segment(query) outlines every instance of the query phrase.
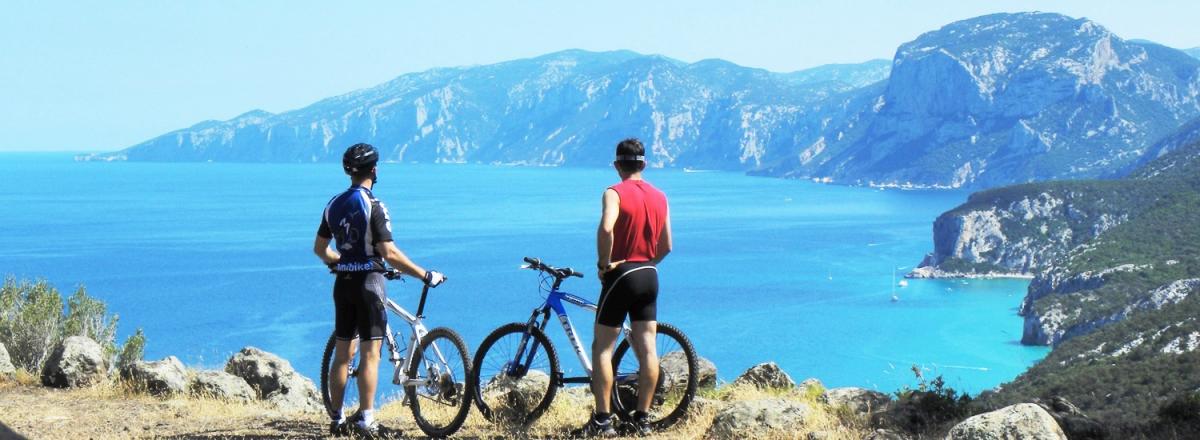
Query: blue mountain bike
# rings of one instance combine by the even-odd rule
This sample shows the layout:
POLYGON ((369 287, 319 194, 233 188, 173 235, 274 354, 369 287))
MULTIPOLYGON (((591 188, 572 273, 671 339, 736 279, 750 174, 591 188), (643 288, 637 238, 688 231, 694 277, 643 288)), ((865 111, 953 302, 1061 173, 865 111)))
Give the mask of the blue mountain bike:
MULTIPOLYGON (((564 303, 596 312, 597 307, 595 303, 559 289, 565 279, 584 275, 569 268, 557 268, 544 264, 540 260, 526 257, 523 268, 541 272, 540 289, 546 294, 545 301, 535 309, 527 322, 515 322, 503 325, 487 336, 478 349, 472 363, 474 367, 470 383, 474 402, 485 418, 496 423, 526 426, 534 423, 549 407, 559 388, 569 384, 591 384, 592 364, 565 310, 564 303), (587 376, 563 377, 555 347, 545 332, 552 310, 558 318, 587 376)), ((697 388, 697 356, 689 339, 677 328, 669 324, 658 322, 656 340, 656 351, 660 360, 660 372, 649 420, 654 429, 665 428, 676 422, 685 414, 697 388)), ((630 421, 638 399, 638 362, 629 342, 630 327, 624 324, 622 335, 613 357, 614 385, 612 396, 612 410, 623 420, 630 421)))

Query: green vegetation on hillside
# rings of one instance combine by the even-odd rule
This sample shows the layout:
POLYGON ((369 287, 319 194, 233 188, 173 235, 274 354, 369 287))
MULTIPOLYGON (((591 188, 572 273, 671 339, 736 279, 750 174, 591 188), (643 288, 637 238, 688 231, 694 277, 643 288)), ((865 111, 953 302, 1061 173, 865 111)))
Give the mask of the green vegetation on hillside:
POLYGON ((1034 310, 1040 317, 1055 309, 1064 313, 1062 328, 1077 327, 1044 360, 984 400, 991 406, 1062 395, 1093 416, 1123 432, 1139 437, 1174 436, 1198 419, 1179 418, 1178 414, 1200 390, 1200 288, 1181 282, 1172 299, 1151 297, 1150 292, 1181 280, 1200 278, 1200 171, 1200 143, 1193 143, 1154 161, 1134 173, 1135 178, 1111 182, 1077 182, 1022 185, 979 193, 960 209, 980 209, 992 203, 1069 188, 1089 195, 1075 200, 1093 199, 1096 208, 1130 212, 1129 220, 1070 250, 1051 265, 1050 272, 1065 278, 1125 265, 1135 265, 1133 270, 1109 273, 1100 285, 1073 291, 1051 291, 1034 302, 1034 310))

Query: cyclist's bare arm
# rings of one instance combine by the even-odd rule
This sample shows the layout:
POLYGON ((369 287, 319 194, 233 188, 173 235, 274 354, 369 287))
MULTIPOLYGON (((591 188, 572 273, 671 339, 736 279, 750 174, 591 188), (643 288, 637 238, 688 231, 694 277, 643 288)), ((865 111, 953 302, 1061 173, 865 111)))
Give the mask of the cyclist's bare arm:
POLYGON ((602 200, 602 214, 597 232, 597 250, 598 258, 597 262, 598 266, 603 266, 600 272, 601 277, 605 272, 614 268, 619 262, 614 262, 610 261, 611 257, 615 225, 619 216, 620 202, 619 196, 616 191, 610 188, 604 192, 602 200))
POLYGON ((421 279, 425 279, 426 275, 426 270, 422 268, 412 261, 399 249, 395 245, 393 241, 386 241, 375 244, 376 253, 381 256, 390 264, 395 268, 408 275, 421 279))
POLYGON ((314 244, 313 252, 327 265, 337 263, 341 255, 334 250, 329 246, 332 239, 317 235, 314 244))
POLYGON ((660 234, 657 247, 657 253, 652 263, 656 265, 662 261, 672 250, 672 245, 671 228, 669 210, 664 219, 663 229, 660 234))

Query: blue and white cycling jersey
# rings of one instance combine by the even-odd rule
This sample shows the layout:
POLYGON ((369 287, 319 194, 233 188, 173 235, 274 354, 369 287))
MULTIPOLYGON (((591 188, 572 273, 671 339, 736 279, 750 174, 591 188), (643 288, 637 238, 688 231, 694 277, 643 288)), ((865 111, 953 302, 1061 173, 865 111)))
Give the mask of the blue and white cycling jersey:
POLYGON ((378 270, 382 268, 381 256, 376 255, 374 247, 377 243, 392 241, 390 218, 384 204, 374 197, 369 189, 356 185, 331 199, 325 209, 318 231, 320 237, 334 240, 336 248, 341 257, 334 269, 339 272, 358 272, 378 270))

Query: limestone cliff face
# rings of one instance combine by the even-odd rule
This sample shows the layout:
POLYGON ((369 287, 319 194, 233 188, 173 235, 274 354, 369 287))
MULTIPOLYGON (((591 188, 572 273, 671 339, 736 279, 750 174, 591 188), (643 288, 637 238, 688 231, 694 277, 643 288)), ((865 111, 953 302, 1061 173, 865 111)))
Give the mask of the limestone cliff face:
POLYGON ((940 216, 934 223, 934 250, 909 277, 1024 275, 1033 277, 1018 313, 1025 318, 1022 339, 1025 344, 1056 345, 1146 312, 1167 309, 1198 291, 1200 266, 1193 238, 1195 214, 1200 208, 1200 121, 1192 121, 1153 147, 1163 155, 1132 172, 1129 178, 1106 181, 1053 182, 1013 186, 973 194, 966 203, 940 216))
POLYGON ((934 250, 909 277, 1033 276, 1070 251, 1129 219, 1129 207, 1110 209, 1092 193, 1084 191, 1083 185, 1061 184, 1039 186, 1021 186, 973 194, 965 204, 938 217, 933 224, 934 250))

